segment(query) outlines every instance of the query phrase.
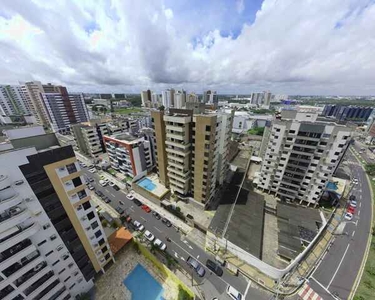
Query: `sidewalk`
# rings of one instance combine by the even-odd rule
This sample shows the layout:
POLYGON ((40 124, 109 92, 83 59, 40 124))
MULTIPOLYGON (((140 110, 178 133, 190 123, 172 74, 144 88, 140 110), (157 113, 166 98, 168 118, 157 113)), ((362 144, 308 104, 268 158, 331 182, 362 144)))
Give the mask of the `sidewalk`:
POLYGON ((193 228, 188 225, 178 218, 160 206, 156 204, 139 194, 134 191, 131 191, 130 194, 133 194, 135 198, 139 199, 141 202, 147 205, 153 210, 157 212, 163 217, 167 218, 172 224, 186 235, 190 232, 193 228))

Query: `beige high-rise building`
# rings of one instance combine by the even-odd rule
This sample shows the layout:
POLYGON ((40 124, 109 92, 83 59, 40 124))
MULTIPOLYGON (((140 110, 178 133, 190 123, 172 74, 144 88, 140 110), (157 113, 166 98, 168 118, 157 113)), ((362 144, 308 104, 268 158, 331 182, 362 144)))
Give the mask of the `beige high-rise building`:
POLYGON ((213 198, 215 194, 217 183, 221 184, 224 180, 224 176, 228 167, 227 160, 228 142, 233 116, 222 112, 204 113, 194 114, 193 110, 181 109, 170 109, 168 115, 161 111, 152 111, 152 117, 153 125, 155 130, 156 146, 157 144, 156 155, 158 173, 161 183, 169 187, 174 194, 184 196, 192 196, 195 200, 207 205, 213 198))

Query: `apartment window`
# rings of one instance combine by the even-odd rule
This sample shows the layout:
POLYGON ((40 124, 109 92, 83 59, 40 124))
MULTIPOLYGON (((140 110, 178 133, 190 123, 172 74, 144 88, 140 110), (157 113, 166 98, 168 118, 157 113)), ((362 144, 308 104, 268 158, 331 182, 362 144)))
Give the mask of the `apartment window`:
POLYGON ((64 247, 61 243, 56 249, 57 251, 61 251, 64 247))
POLYGON ((92 208, 91 207, 90 201, 88 201, 82 204, 82 205, 84 209, 85 210, 90 209, 88 208, 92 208))
MULTIPOLYGON (((60 260, 55 261, 52 265, 53 266, 54 266, 60 262, 60 260)), ((65 269, 65 268, 60 272, 58 273, 61 274, 65 269)))
POLYGON ((47 257, 53 253, 53 250, 50 251, 44 255, 47 257))
POLYGON ((328 142, 320 142, 320 145, 324 145, 323 146, 328 144, 326 143, 328 142))
POLYGON ((54 235, 50 236, 50 240, 52 241, 56 239, 57 237, 55 233, 54 235))
POLYGON ((76 284, 74 282, 69 288, 70 291, 76 284))
POLYGON ((62 257, 63 260, 67 260, 69 258, 69 254, 64 254, 62 257))
POLYGON ((67 269, 64 268, 58 272, 59 275, 65 271, 67 269))
POLYGON ((290 135, 291 134, 294 134, 295 132, 295 130, 289 130, 290 135))
POLYGON ((207 125, 206 126, 206 131, 210 131, 209 132, 211 131, 211 126, 207 125))
POLYGON ((320 160, 320 158, 316 156, 314 156, 314 160, 320 160))
POLYGON ((344 141, 345 140, 348 139, 348 136, 343 136, 344 141))
POLYGON ((46 244, 46 240, 43 240, 43 241, 37 244, 37 246, 40 246, 44 244, 45 242, 46 244))
POLYGON ((66 168, 67 169, 69 174, 77 172, 77 169, 74 163, 67 165, 66 168))
POLYGON ((313 173, 315 171, 309 170, 308 173, 313 173))
POLYGON ((91 213, 87 214, 87 218, 90 220, 94 218, 95 216, 93 212, 89 212, 91 213))
POLYGON ((65 282, 67 282, 71 277, 72 276, 68 276, 64 281, 65 282))
POLYGON ((49 228, 51 226, 48 222, 48 224, 43 225, 43 229, 45 230, 49 228))
POLYGON ((104 238, 103 238, 98 242, 101 247, 105 242, 104 238))
POLYGON ((82 190, 78 192, 77 193, 77 194, 79 198, 79 199, 83 199, 83 198, 87 197, 87 195, 85 191, 86 190, 82 190))
POLYGON ((335 152, 334 155, 339 155, 341 153, 339 152, 335 152))
POLYGON ((279 164, 279 166, 284 167, 284 164, 279 164))
POLYGON ((278 128, 276 128, 276 132, 280 132, 280 129, 278 128))
POLYGON ((319 153, 323 153, 324 150, 320 149, 318 149, 317 152, 319 153))
POLYGON ((338 148, 343 148, 344 144, 340 144, 339 143, 338 148))
POLYGON ((205 138, 206 141, 209 141, 210 139, 210 135, 206 135, 205 138))
POLYGON ((91 226, 92 229, 95 229, 99 226, 97 221, 96 221, 92 223, 91 226))
POLYGON ((96 238, 100 237, 102 234, 101 230, 99 230, 96 232, 95 233, 96 238))
POLYGON ((105 257, 106 262, 110 257, 110 254, 108 253, 105 257))
MULTIPOLYGON (((287 159, 283 157, 279 160, 285 161, 287 159)), ((270 157, 271 157, 271 156, 270 155, 270 157)))
POLYGON ((310 176, 306 176, 305 179, 311 180, 311 177, 310 176))
POLYGON ((311 164, 312 167, 316 167, 318 165, 314 163, 311 164))
POLYGON ((72 268, 74 265, 74 263, 71 263, 67 266, 70 268, 72 268))
POLYGON ((335 163, 336 161, 337 160, 333 159, 332 158, 331 163, 335 163))

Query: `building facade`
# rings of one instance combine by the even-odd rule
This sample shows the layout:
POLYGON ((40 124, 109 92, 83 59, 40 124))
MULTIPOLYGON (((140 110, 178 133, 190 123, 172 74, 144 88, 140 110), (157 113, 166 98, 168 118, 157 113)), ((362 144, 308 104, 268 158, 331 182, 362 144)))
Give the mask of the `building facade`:
POLYGON ((213 91, 209 90, 203 92, 203 97, 202 102, 205 103, 213 104, 217 104, 219 100, 218 101, 218 96, 216 92, 217 91, 213 91))
POLYGON ((70 125, 89 121, 89 115, 82 94, 68 94, 66 88, 62 88, 60 93, 43 93, 42 96, 43 101, 48 113, 48 119, 50 123, 51 127, 54 132, 64 133, 70 131, 70 125))
POLYGON ((281 119, 274 119, 271 126, 266 128, 263 138, 261 149, 261 155, 263 159, 258 186, 258 188, 274 193, 283 200, 311 205, 317 205, 328 181, 332 178, 332 175, 338 166, 349 145, 351 133, 351 129, 331 122, 327 122, 317 121, 318 114, 314 112, 292 111, 281 111, 281 119))
POLYGON ((108 130, 106 124, 100 122, 100 120, 91 120, 88 122, 77 124, 71 126, 71 130, 75 138, 76 144, 79 148, 81 152, 91 157, 96 158, 101 154, 105 153, 106 151, 103 140, 103 136, 108 134, 108 130))
POLYGON ((155 131, 157 165, 159 178, 162 184, 170 188, 173 193, 183 196, 192 196, 195 200, 207 205, 213 198, 215 194, 217 182, 222 183, 228 166, 227 163, 228 139, 233 120, 232 114, 218 113, 204 113, 194 114, 194 110, 178 109, 170 109, 169 113, 165 115, 164 111, 152 111, 153 126, 155 131))
POLYGON ((0 85, 0 114, 5 116, 20 115, 27 115, 31 113, 31 109, 27 99, 21 87, 16 85, 0 85))
POLYGON ((180 91, 176 91, 174 95, 174 108, 181 109, 185 107, 186 101, 186 91, 182 90, 180 91))
POLYGON ((147 91, 143 91, 141 92, 141 96, 142 106, 145 107, 151 107, 151 99, 152 101, 151 95, 151 91, 149 90, 145 90, 147 91))
POLYGON ((104 271, 104 267, 114 259, 94 206, 91 202, 90 193, 86 186, 80 169, 71 146, 63 147, 56 146, 42 151, 37 151, 35 147, 25 147, 0 153, 0 298, 4 300, 17 299, 56 299, 60 300, 73 299, 79 294, 89 291, 93 286, 94 277, 97 272, 104 271))
POLYGON ((162 104, 164 107, 166 109, 174 106, 174 97, 175 91, 172 87, 172 89, 168 89, 162 92, 162 104))
POLYGON ((154 161, 152 155, 152 143, 144 137, 136 137, 127 133, 123 133, 112 136, 104 136, 103 138, 112 168, 135 180, 147 175, 148 170, 151 170, 154 166, 154 161))
POLYGON ((373 111, 372 107, 353 106, 331 105, 326 105, 323 110, 322 115, 326 116, 327 117, 331 117, 343 122, 345 121, 362 122, 366 122, 368 118, 369 118, 373 111))

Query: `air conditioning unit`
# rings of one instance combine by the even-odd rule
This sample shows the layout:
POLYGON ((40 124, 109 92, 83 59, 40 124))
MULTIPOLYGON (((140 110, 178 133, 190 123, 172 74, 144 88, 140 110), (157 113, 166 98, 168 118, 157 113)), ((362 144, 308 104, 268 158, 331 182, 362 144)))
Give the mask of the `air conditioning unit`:
POLYGON ((13 183, 18 186, 23 184, 24 182, 24 180, 20 179, 22 180, 18 180, 13 183))
POLYGON ((26 202, 30 202, 34 200, 33 198, 25 198, 24 201, 26 202))
POLYGON ((80 219, 83 221, 87 220, 87 218, 88 217, 84 216, 80 219))
POLYGON ((65 171, 65 167, 61 167, 57 170, 61 171, 65 171))
POLYGON ((95 236, 91 236, 90 239, 91 240, 95 239, 95 236))
POLYGON ((100 244, 96 243, 92 246, 95 248, 99 246, 99 245, 100 244))

